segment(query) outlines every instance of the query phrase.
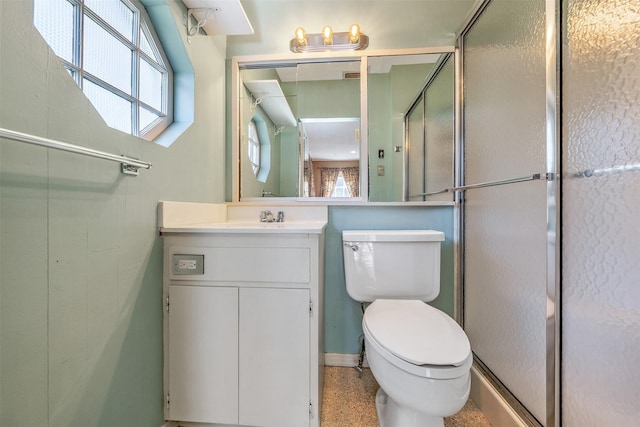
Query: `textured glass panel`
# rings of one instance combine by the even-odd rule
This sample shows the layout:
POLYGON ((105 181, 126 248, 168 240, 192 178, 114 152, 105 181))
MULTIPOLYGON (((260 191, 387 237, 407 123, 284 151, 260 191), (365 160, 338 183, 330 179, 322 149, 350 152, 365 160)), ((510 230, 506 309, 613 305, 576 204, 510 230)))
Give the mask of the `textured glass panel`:
POLYGON ((155 60, 155 61, 159 63, 158 59, 155 54, 155 53, 152 48, 145 31, 141 31, 140 34, 140 49, 151 58, 155 60))
POLYGON ((145 109, 145 108, 140 107, 139 110, 139 124, 140 124, 139 128, 140 132, 160 117, 158 115, 145 109))
POLYGON ((408 124, 408 136, 407 153, 408 159, 407 163, 408 177, 407 181, 409 198, 409 201, 424 200, 424 196, 417 196, 415 195, 425 193, 424 188, 424 101, 421 101, 410 114, 408 124))
POLYGON ((162 96, 163 92, 162 88, 163 84, 163 77, 162 73, 152 66, 144 59, 140 59, 140 72, 139 91, 140 89, 139 97, 141 101, 160 111, 163 111, 162 100, 162 96))
POLYGON ((546 409, 545 385, 546 293, 546 184, 538 181, 468 191, 465 198, 465 329, 470 339, 472 348, 475 353, 540 421, 544 422, 546 409))
POLYGON ((465 110, 465 156, 476 160, 465 166, 466 184, 519 177, 545 171, 545 65, 544 0, 495 0, 465 38, 464 103, 475 106, 465 110))
POLYGON ((127 133, 131 133, 131 103, 120 97, 85 79, 83 83, 83 90, 85 94, 102 117, 109 126, 127 133))
POLYGON ((66 0, 34 0, 34 24, 43 37, 55 53, 58 56, 69 62, 73 61, 74 8, 74 6, 66 0))
POLYGON ((94 21, 86 17, 84 31, 84 69, 99 78, 109 83, 128 94, 131 94, 132 64, 131 65, 132 51, 127 47, 106 31, 94 21))
MULTIPOLYGON (((425 150, 426 164, 425 168, 426 180, 426 192, 437 192, 453 186, 453 156, 454 134, 454 80, 453 58, 450 58, 426 90, 426 145, 425 150)), ((430 196, 426 199, 432 201, 439 200, 451 201, 452 197, 451 192, 438 195, 430 196)))
MULTIPOLYGON (((544 423, 546 419, 546 215, 546 184, 537 181, 466 191, 465 211, 465 324, 474 352, 539 421, 544 423)), ((541 0, 493 0, 464 39, 465 184, 521 177, 545 171, 546 154, 545 149, 545 2, 541 0)))
POLYGON ((563 173, 562 304, 562 419, 565 426, 604 426, 629 427, 638 425, 640 418, 640 70, 640 10, 637 1, 591 0, 578 1, 570 0, 567 4, 563 56, 563 173), (589 178, 575 176, 594 169, 589 178))
POLYGON ((121 1, 89 0, 84 0, 85 5, 91 9, 117 31, 127 38, 129 41, 133 41, 134 27, 134 14, 132 10, 121 1))

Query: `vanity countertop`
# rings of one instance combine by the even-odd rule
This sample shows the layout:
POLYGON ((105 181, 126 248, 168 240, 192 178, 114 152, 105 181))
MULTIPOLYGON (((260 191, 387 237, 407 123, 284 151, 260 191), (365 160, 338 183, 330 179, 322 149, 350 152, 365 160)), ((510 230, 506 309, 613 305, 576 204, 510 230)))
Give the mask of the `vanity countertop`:
POLYGON ((307 207, 295 206, 273 206, 265 205, 231 206, 224 204, 216 204, 161 201, 158 205, 158 226, 161 233, 240 234, 322 234, 328 222, 328 211, 326 206, 307 207), (260 222, 261 211, 270 211, 276 214, 283 210, 284 222, 260 222))
POLYGON ((271 233, 286 234, 321 234, 327 224, 326 221, 303 221, 275 222, 265 223, 261 222, 229 221, 227 222, 217 222, 179 225, 168 227, 163 227, 159 230, 163 233, 216 233, 239 234, 267 234, 271 233))

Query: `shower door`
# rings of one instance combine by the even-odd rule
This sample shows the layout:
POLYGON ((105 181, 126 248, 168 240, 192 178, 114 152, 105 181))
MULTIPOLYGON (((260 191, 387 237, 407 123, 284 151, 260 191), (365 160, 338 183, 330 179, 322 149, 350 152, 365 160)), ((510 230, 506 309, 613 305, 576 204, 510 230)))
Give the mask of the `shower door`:
POLYGON ((598 426, 632 427, 640 425, 640 11, 637 0, 565 0, 563 66, 563 162, 562 233, 563 237, 562 272, 562 424, 567 427, 598 426))
POLYGON ((493 0, 462 35, 463 70, 464 170, 464 185, 469 186, 480 185, 463 192, 464 240, 463 280, 464 284, 464 327, 470 339, 477 363, 525 408, 524 412, 535 418, 532 423, 545 425, 547 409, 546 383, 547 245, 546 125, 545 72, 545 4, 544 0, 510 1, 493 0))

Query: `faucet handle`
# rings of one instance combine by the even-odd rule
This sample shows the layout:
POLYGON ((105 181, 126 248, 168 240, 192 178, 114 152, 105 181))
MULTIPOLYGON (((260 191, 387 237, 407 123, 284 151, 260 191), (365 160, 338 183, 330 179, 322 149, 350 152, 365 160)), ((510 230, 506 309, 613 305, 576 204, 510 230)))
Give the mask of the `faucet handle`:
POLYGON ((282 211, 278 211, 277 216, 276 222, 284 222, 284 212, 282 211))
POLYGON ((260 214, 260 221, 263 222, 272 222, 273 220, 273 215, 270 210, 262 210, 260 214))

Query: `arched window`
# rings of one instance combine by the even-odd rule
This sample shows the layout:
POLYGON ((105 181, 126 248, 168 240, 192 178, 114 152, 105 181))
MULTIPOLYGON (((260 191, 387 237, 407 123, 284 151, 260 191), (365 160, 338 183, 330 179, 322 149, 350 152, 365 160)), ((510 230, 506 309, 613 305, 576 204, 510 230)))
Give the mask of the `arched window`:
POLYGON ((172 96, 173 76, 169 62, 155 33, 151 21, 142 5, 136 0, 34 0, 34 23, 36 27, 107 124, 111 127, 150 141, 172 123, 172 96))

